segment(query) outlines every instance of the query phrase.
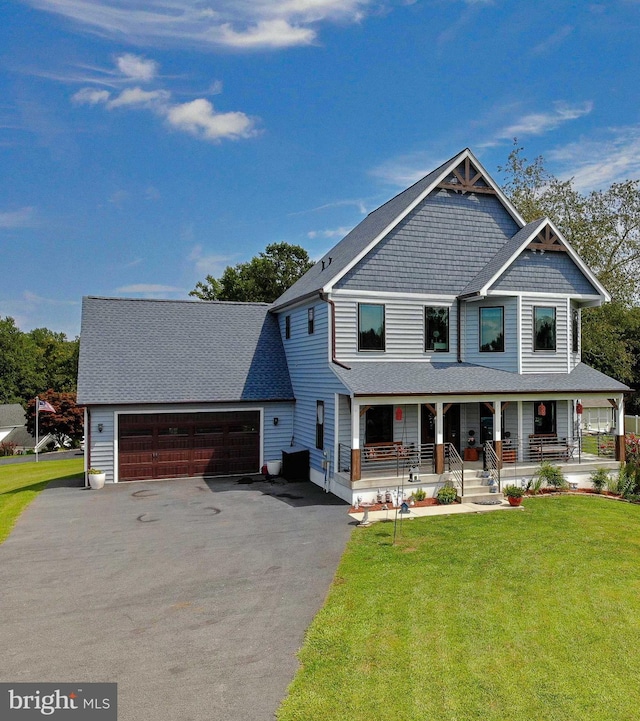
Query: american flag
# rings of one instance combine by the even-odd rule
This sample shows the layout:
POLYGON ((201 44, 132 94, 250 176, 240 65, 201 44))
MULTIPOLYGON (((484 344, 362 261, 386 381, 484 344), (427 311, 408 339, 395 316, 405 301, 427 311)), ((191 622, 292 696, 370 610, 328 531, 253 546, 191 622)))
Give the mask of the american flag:
POLYGON ((48 402, 44 400, 38 400, 38 411, 41 412, 49 412, 56 413, 56 409, 48 402))

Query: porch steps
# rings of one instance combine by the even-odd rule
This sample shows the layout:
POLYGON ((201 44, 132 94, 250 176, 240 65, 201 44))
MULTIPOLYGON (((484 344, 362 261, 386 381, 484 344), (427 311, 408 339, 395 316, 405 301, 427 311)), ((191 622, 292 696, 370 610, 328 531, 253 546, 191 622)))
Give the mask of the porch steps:
POLYGON ((481 477, 481 471, 474 471, 468 474, 465 471, 464 484, 464 494, 458 497, 461 503, 484 503, 490 501, 500 501, 504 500, 504 493, 491 492, 486 479, 481 477))

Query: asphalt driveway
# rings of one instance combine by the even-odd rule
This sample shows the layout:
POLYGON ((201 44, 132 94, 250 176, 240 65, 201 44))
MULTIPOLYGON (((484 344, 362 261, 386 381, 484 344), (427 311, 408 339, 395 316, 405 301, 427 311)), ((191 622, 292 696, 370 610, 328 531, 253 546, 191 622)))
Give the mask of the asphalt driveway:
POLYGON ((122 484, 94 492, 76 487, 50 487, 28 508, 0 550, 1 628, 0 681, 118 682, 118 720, 190 721, 194 720, 259 721, 271 719, 298 666, 296 656, 306 628, 322 604, 351 529, 346 505, 310 483, 281 484, 240 484, 235 480, 189 480, 122 484))

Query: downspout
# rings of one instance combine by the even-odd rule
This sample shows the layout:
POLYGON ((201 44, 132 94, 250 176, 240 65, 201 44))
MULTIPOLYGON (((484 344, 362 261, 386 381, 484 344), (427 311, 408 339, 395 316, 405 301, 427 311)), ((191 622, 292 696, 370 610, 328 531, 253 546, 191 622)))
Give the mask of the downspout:
POLYGON ((91 412, 88 406, 86 408, 86 416, 85 439, 85 447, 84 451, 85 455, 85 477, 84 482, 86 488, 89 486, 87 472, 90 467, 91 469, 91 412))
POLYGON ((460 363, 462 362, 462 351, 461 340, 462 336, 461 323, 461 299, 459 296, 456 298, 457 310, 457 362, 460 363))
POLYGON ((334 301, 330 299, 326 293, 320 292, 319 296, 321 300, 328 303, 331 309, 330 313, 331 315, 331 352, 332 356, 331 359, 333 363, 347 370, 351 370, 351 367, 346 365, 338 360, 336 357, 336 342, 335 319, 335 305, 334 301))

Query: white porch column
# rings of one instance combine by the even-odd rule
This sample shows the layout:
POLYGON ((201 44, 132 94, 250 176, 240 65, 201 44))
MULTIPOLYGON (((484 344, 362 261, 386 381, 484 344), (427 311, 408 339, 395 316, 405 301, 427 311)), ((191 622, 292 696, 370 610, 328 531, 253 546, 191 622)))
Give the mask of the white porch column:
POLYGON ((436 429, 436 445, 444 444, 444 417, 443 408, 444 404, 442 402, 438 402, 435 404, 436 410, 436 429))
POLYGON ((500 400, 494 398, 493 402, 494 412, 493 414, 494 418, 494 440, 493 444, 500 466, 502 465, 502 405, 500 400))
POLYGON ((517 402, 517 425, 518 447, 518 459, 520 462, 524 461, 524 446, 523 431, 524 433, 523 424, 523 402, 519 400, 517 402))
POLYGON ((360 404, 355 399, 351 399, 351 448, 359 448, 360 440, 360 404))
POLYGON ((625 431, 624 397, 622 394, 617 398, 616 421, 616 443, 615 447, 616 451, 616 460, 621 461, 626 460, 625 431))
POLYGON ((360 480, 361 476, 360 432, 360 404, 355 398, 351 398, 351 405, 351 481, 360 480))
POLYGON ((435 472, 439 474, 443 473, 445 464, 444 443, 444 413, 443 409, 444 405, 441 401, 435 404, 436 410, 435 428, 436 434, 436 440, 434 452, 435 454, 435 472))

